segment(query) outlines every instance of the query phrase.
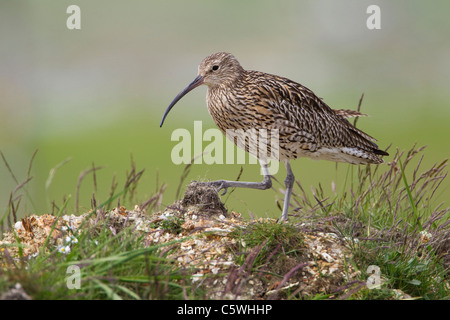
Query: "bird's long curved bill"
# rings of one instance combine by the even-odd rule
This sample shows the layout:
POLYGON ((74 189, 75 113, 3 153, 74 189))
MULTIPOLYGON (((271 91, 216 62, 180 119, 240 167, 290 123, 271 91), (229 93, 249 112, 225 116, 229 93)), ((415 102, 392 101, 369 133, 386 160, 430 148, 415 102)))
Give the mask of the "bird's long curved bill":
POLYGON ((182 91, 177 95, 167 108, 164 114, 160 124, 160 127, 162 127, 166 117, 175 104, 184 96, 189 92, 195 88, 203 84, 203 76, 199 75, 182 91))

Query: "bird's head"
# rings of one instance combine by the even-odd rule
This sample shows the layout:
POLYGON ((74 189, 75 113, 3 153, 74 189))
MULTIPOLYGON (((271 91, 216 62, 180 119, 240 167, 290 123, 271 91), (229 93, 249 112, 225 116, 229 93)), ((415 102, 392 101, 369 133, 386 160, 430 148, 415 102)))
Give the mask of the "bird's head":
POLYGON ((224 52, 220 52, 211 55, 205 58, 200 64, 198 68, 198 76, 203 78, 203 83, 210 87, 214 87, 219 86, 222 84, 230 84, 238 78, 243 70, 240 64, 237 60, 232 54, 224 52))
POLYGON ((231 85, 241 74, 244 70, 236 59, 232 54, 224 52, 218 52, 206 57, 200 64, 198 68, 198 75, 185 89, 178 94, 167 108, 161 122, 160 127, 162 126, 166 117, 172 108, 182 97, 195 88, 204 84, 210 88, 214 88, 223 85, 231 85))

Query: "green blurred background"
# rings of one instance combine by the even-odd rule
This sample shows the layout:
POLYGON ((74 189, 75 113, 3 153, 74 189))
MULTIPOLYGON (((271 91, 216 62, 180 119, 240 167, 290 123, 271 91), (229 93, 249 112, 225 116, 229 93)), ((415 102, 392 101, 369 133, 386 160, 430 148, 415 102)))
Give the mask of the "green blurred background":
MULTIPOLYGON (((408 0, 384 1, 344 0, 276 1, 158 1, 131 0, 127 1, 1 0, 0 8, 0 147, 19 181, 26 179, 29 161, 35 149, 39 149, 31 173, 33 179, 27 186, 28 197, 22 198, 21 209, 27 214, 49 212, 53 199, 60 206, 65 196, 73 195, 68 209, 74 209, 74 196, 80 172, 95 165, 105 167, 97 173, 97 200, 107 199, 113 175, 122 184, 130 167, 131 153, 138 169, 146 169, 138 189, 137 200, 146 200, 155 191, 157 182, 168 184, 163 200, 163 206, 173 203, 184 165, 175 166, 171 161, 171 149, 177 143, 170 140, 172 131, 178 128, 192 129, 194 120, 202 120, 204 130, 215 127, 206 109, 204 86, 196 89, 179 102, 168 117, 163 128, 158 126, 165 109, 178 92, 195 78, 199 62, 212 52, 225 51, 233 53, 245 68, 281 75, 306 85, 334 108, 356 108, 361 94, 365 94, 362 111, 371 117, 359 119, 357 126, 377 138, 381 149, 392 143, 391 154, 396 148, 409 149, 413 144, 428 145, 423 164, 425 168, 450 156, 450 86, 450 4, 449 0, 419 1, 408 0), (66 29, 67 7, 75 3, 81 7, 81 30, 66 29), (381 7, 381 30, 368 30, 366 9, 372 3, 381 7), (45 186, 50 170, 67 158, 72 159, 57 170, 47 193, 45 186)), ((295 174, 309 193, 311 185, 322 184, 326 192, 330 192, 332 180, 340 191, 349 165, 340 164, 337 171, 334 163, 301 159, 291 163, 295 174)), ((273 191, 237 190, 227 200, 227 208, 246 214, 251 211, 259 216, 279 216, 275 201, 283 195, 273 191)), ((220 179, 236 179, 241 165, 203 165, 193 165, 187 180, 220 179)), ((10 193, 17 186, 2 161, 0 167, 0 212, 6 212, 10 193)), ((80 203, 82 209, 89 209, 93 188, 92 177, 87 177, 81 186, 80 203)), ((258 164, 245 165, 241 180, 260 181, 258 164)), ((438 195, 438 201, 448 201, 450 184, 447 178, 438 195)), ((286 172, 282 164, 276 178, 283 182, 286 172)))

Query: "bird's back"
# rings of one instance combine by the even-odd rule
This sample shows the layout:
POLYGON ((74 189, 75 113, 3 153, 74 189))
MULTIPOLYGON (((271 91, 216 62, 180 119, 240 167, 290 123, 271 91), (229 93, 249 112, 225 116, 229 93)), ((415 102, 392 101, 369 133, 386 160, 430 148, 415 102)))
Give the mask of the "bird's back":
POLYGON ((346 114, 332 109, 309 89, 300 84, 286 78, 256 71, 244 71, 241 76, 231 85, 208 89, 208 109, 212 117, 220 129, 224 132, 228 129, 275 129, 279 131, 280 153, 279 157, 289 159, 301 157, 306 157, 359 164, 374 163, 383 163, 382 155, 387 155, 385 151, 379 150, 372 137, 355 127, 346 118, 346 114))

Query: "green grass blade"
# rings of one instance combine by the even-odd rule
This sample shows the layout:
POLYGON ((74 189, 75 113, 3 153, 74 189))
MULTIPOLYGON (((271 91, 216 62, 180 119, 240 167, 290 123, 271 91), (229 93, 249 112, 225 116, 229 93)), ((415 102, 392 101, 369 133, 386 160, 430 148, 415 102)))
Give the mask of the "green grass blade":
POLYGON ((399 158, 399 163, 403 180, 405 187, 411 206, 413 210, 414 218, 414 223, 413 228, 417 227, 415 226, 417 225, 421 231, 423 230, 417 208, 414 201, 411 191, 409 187, 405 173, 403 168, 403 164, 399 158))

